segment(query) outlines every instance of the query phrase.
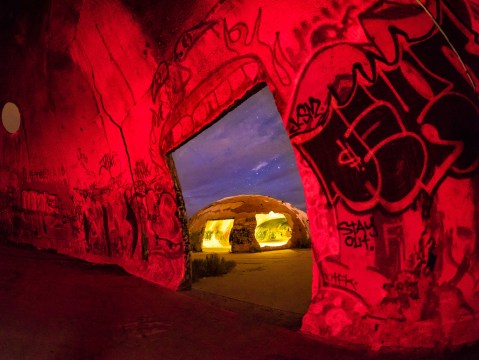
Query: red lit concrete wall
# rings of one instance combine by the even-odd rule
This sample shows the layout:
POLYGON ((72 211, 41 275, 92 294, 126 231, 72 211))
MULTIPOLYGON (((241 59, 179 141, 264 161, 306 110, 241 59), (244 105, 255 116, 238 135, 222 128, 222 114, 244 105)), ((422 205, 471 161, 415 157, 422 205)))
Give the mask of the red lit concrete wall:
POLYGON ((17 16, 9 16, 3 38, 9 54, 3 65, 1 100, 17 102, 23 116, 22 128, 15 134, 1 132, 0 224, 3 235, 42 247, 49 247, 90 261, 118 263, 131 272, 172 289, 188 283, 188 242, 183 237, 180 203, 164 156, 217 118, 256 85, 264 81, 272 91, 295 150, 305 190, 313 243, 313 300, 303 322, 303 330, 334 341, 364 344, 376 349, 382 346, 415 347, 461 344, 477 340, 479 299, 478 151, 479 3, 475 0, 443 1, 288 1, 189 1, 160 5, 110 0, 54 1, 16 10, 17 16))

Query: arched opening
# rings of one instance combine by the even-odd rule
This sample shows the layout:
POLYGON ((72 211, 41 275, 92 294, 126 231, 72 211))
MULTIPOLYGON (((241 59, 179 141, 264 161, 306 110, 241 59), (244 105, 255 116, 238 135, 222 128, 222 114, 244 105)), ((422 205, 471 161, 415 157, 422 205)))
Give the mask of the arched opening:
POLYGON ((230 238, 230 234, 234 223, 234 219, 223 219, 221 220, 208 220, 205 225, 205 227, 201 241, 201 245, 202 249, 212 252, 231 252, 230 238))
POLYGON ((237 266, 229 273, 221 277, 207 277, 193 284, 195 289, 293 314, 300 320, 309 305, 311 294, 311 272, 312 264, 308 223, 305 208, 304 192, 294 152, 275 104, 273 96, 267 87, 263 87, 205 129, 169 153, 172 172, 185 203, 193 262, 213 254, 235 262, 237 266), (272 199, 267 201, 260 199, 246 200, 240 197, 256 197, 272 199), (195 222, 199 216, 202 220, 195 222))
POLYGON ((255 216, 256 220, 255 237, 261 248, 268 247, 272 247, 274 248, 286 245, 291 238, 292 233, 292 229, 285 215, 281 213, 277 213, 271 210, 268 214, 256 214, 255 216))

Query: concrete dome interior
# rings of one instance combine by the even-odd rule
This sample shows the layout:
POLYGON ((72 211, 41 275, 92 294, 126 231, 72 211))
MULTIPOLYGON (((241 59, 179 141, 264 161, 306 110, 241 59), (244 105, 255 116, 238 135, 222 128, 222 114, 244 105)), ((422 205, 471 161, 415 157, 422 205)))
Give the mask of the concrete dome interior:
MULTIPOLYGON (((0 5, 2 59, 0 63, 0 107, 10 109, 0 129, 0 235, 9 241, 46 248, 94 263, 117 264, 130 273, 172 290, 191 287, 191 246, 183 191, 177 182, 171 154, 262 87, 269 88, 290 145, 304 190, 313 258, 312 302, 303 318, 302 331, 328 342, 378 349, 384 347, 399 349, 461 346, 479 341, 479 6, 477 0, 301 0, 215 0, 147 1, 125 0, 5 0, 0 5)), ((295 229, 285 212, 268 209, 285 215, 294 237, 295 229)), ((227 215, 217 220, 234 219, 232 235, 239 220, 227 215)))

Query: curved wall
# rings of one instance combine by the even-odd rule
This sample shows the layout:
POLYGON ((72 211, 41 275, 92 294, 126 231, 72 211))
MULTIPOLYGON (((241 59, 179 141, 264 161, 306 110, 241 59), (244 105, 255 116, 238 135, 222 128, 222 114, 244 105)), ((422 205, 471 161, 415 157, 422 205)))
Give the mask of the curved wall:
POLYGON ((166 155, 219 117, 260 83, 266 83, 273 93, 295 151, 305 190, 314 256, 313 300, 303 322, 303 330, 328 339, 371 346, 418 347, 464 344, 478 339, 478 176, 478 96, 479 58, 477 1, 367 1, 249 1, 245 0, 173 2, 159 6, 149 2, 102 0, 53 0, 22 7, 11 1, 2 2, 4 58, 1 63, 0 94, 1 103, 16 102, 23 117, 19 132, 12 134, 0 128, 0 226, 3 235, 11 239, 49 248, 92 261, 118 263, 134 274, 171 288, 188 285, 189 247, 180 192, 172 180, 166 155))

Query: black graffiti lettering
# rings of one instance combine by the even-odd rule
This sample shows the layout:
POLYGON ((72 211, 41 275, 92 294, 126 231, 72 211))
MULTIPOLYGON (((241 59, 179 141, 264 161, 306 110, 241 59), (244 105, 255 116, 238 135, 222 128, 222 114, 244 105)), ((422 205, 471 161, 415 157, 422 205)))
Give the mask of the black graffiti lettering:
POLYGON ((340 222, 337 227, 338 231, 342 232, 343 235, 350 235, 352 232, 353 234, 353 230, 350 226, 348 222, 340 222))
POLYGON ((360 248, 364 246, 367 250, 374 250, 374 246, 371 242, 371 238, 374 238, 378 236, 378 233, 374 223, 374 220, 371 216, 369 222, 360 220, 348 222, 346 221, 340 222, 337 227, 340 235, 344 237, 344 242, 346 246, 354 248, 360 248))
POLYGON ((100 161, 100 165, 99 174, 101 174, 101 171, 104 169, 110 173, 111 176, 111 170, 116 163, 117 159, 117 154, 115 153, 106 153, 102 158, 100 161))
POLYGON ((347 289, 351 289, 355 291, 357 290, 357 285, 358 285, 357 281, 353 278, 349 277, 348 274, 343 274, 335 272, 330 273, 326 272, 323 272, 323 277, 325 284, 325 285, 341 287, 347 289))
POLYGON ((135 165, 134 172, 135 176, 139 179, 144 179, 149 177, 151 173, 151 171, 148 165, 145 160, 142 159, 138 161, 137 160, 135 165))
POLYGON ((365 230, 369 231, 369 235, 372 237, 377 237, 378 235, 378 233, 376 227, 374 223, 374 218, 372 217, 370 217, 370 220, 369 225, 366 221, 364 224, 365 230))

